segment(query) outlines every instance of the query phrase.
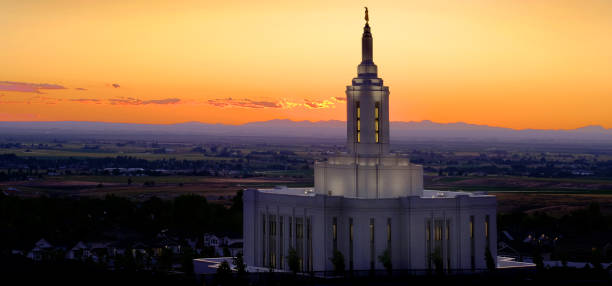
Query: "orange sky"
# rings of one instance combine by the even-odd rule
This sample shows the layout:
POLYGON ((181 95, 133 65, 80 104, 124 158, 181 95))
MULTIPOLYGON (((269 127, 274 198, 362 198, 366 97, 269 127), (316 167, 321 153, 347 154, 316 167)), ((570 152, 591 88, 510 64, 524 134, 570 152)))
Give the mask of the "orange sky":
POLYGON ((313 120, 345 119, 344 90, 354 76, 360 59, 360 40, 363 24, 363 5, 369 5, 374 44, 374 59, 380 74, 391 91, 391 121, 409 121, 464 122, 516 128, 574 128, 592 124, 612 127, 612 1, 601 0, 397 1, 308 1, 302 4, 291 1, 103 1, 4 0, 0 4, 0 121, 51 120, 169 123, 192 121, 233 124, 272 119, 313 120))

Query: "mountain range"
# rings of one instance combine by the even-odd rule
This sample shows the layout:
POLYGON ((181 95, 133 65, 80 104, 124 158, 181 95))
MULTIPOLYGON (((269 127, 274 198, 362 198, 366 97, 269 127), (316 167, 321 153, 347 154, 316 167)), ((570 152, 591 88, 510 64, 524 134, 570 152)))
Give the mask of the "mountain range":
MULTIPOLYGON (((73 135, 90 136, 103 135, 108 136, 137 135, 162 136, 167 135, 212 136, 221 137, 226 136, 237 137, 243 136, 260 137, 343 139, 346 133, 346 122, 334 120, 313 122, 307 121, 278 120, 255 122, 237 125, 191 122, 172 124, 149 124, 70 121, 40 122, 0 122, 0 136, 21 135, 41 135, 50 136, 73 135)), ((575 129, 517 129, 471 124, 461 122, 453 123, 437 123, 427 120, 418 122, 391 122, 391 140, 465 140, 470 141, 485 140, 508 141, 521 140, 554 141, 591 142, 612 143, 612 130, 596 125, 587 126, 575 129)))

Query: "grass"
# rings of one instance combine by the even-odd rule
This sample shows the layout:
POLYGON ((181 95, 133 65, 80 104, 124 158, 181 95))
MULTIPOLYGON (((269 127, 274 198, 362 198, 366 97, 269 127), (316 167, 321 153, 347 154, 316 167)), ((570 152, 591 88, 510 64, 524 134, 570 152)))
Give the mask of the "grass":
POLYGON ((68 176, 46 177, 46 181, 82 181, 86 182, 109 183, 126 183, 127 185, 128 178, 131 178, 133 184, 142 184, 148 181, 153 181, 156 183, 166 184, 191 183, 201 182, 205 181, 205 177, 197 176, 99 176, 91 175, 89 176, 68 176))
POLYGON ((269 188, 279 185, 285 185, 289 187, 297 187, 312 186, 311 182, 305 179, 265 178, 234 178, 191 176, 152 176, 132 177, 132 185, 127 184, 128 176, 59 176, 47 177, 43 180, 12 182, 1 183, 0 188, 15 186, 25 196, 37 196, 43 194, 51 196, 93 197, 99 197, 107 195, 115 195, 133 198, 139 200, 154 196, 166 199, 175 197, 184 194, 196 194, 215 198, 221 196, 233 196, 237 191, 247 188, 269 188), (155 181, 153 186, 143 186, 145 181, 155 181))
POLYGON ((87 158, 112 158, 120 156, 132 157, 151 161, 158 160, 168 160, 172 159, 179 160, 205 160, 216 161, 231 160, 235 158, 205 156, 203 153, 173 153, 159 154, 139 152, 132 153, 114 152, 103 150, 67 150, 45 149, 30 149, 30 153, 25 151, 29 149, 12 149, 0 149, 0 154, 14 154, 18 156, 44 158, 87 158))

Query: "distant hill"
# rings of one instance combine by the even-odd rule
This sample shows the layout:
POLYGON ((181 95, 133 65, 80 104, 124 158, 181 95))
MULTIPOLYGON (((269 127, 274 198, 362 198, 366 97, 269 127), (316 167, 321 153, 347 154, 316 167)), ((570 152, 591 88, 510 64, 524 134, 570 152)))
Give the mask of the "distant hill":
MULTIPOLYGON (((95 135, 113 136, 130 135, 145 135, 162 136, 166 135, 213 136, 247 136, 262 137, 343 139, 346 133, 346 123, 342 121, 321 121, 315 122, 307 121, 272 120, 236 125, 190 122, 174 124, 145 124, 65 121, 57 122, 0 122, 0 136, 21 135, 44 135, 48 136, 61 135, 76 135, 97 137, 95 135)), ((486 140, 491 141, 527 141, 589 142, 612 142, 612 129, 607 129, 600 126, 586 126, 581 128, 562 130, 528 129, 518 130, 514 129, 464 123, 437 123, 425 120, 418 122, 391 122, 391 136, 393 141, 451 140, 474 141, 486 140)))

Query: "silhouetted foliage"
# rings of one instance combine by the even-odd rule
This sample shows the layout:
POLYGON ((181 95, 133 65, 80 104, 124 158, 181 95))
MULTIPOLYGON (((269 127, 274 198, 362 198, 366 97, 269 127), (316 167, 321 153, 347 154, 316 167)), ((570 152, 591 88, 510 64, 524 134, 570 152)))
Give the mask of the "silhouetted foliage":
POLYGON ((486 264, 488 271, 492 272, 493 271, 496 269, 495 260, 493 257, 489 247, 486 247, 485 250, 485 258, 486 264))
POLYGON ((217 285, 232 285, 233 279, 232 271, 228 262, 226 261, 222 261, 224 262, 221 262, 217 269, 215 276, 215 281, 217 285))
POLYGON ((234 266, 235 264, 237 274, 236 277, 236 284, 239 285, 246 285, 248 281, 247 273, 246 268, 246 264, 244 263, 243 254, 239 253, 234 257, 233 262, 234 266))
POLYGON ((300 268, 299 258, 297 252, 294 248, 290 248, 288 252, 287 261, 289 268, 294 274, 300 271, 299 266, 300 268))
POLYGON ((242 230, 242 210, 237 208, 227 208, 219 204, 209 204, 204 197, 193 195, 180 196, 172 200, 163 200, 154 197, 142 202, 132 201, 128 199, 110 195, 102 199, 90 198, 50 198, 46 197, 30 198, 22 198, 0 194, 0 250, 19 249, 30 249, 37 240, 44 238, 57 244, 69 246, 79 241, 103 241, 122 240, 128 233, 132 240, 145 241, 154 237, 164 229, 176 234, 180 238, 198 237, 207 232, 223 232, 240 234, 242 230))
POLYGON ((390 249, 386 249, 379 257, 378 255, 378 259, 383 266, 387 271, 390 275, 392 272, 392 267, 391 254, 389 250, 390 249))
POLYGON ((443 265, 443 261, 440 248, 435 248, 434 252, 431 254, 431 258, 435 269, 435 273, 438 275, 443 275, 444 273, 443 265))
POLYGON ((333 252, 333 256, 330 259, 334 267, 334 273, 338 275, 344 273, 345 269, 345 264, 344 255, 339 251, 337 250, 333 252))
POLYGON ((533 255, 533 262, 536 266, 536 270, 539 272, 543 271, 544 269, 544 261, 540 250, 538 249, 537 251, 536 249, 533 255))
POLYGON ((194 269, 193 260, 196 256, 194 251, 191 247, 187 246, 183 247, 182 251, 181 262, 181 269, 185 274, 189 275, 193 274, 194 269))

